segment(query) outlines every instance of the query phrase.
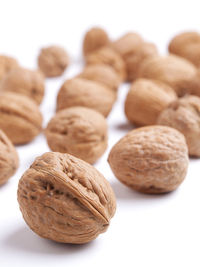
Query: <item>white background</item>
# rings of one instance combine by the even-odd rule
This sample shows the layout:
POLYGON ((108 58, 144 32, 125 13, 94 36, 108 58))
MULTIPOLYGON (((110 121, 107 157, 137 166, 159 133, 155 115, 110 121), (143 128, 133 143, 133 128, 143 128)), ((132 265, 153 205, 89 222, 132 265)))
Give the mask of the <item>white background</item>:
MULTIPOLYGON (((107 156, 110 149, 126 132, 133 128, 127 122, 123 112, 123 101, 128 89, 128 85, 124 85, 119 88, 119 97, 108 119, 109 127, 109 147, 106 153, 99 161, 96 166, 110 182, 116 194, 118 207, 115 215, 107 232, 91 243, 84 245, 73 245, 59 244, 42 239, 29 230, 22 218, 16 198, 16 194, 18 181, 22 174, 31 164, 35 157, 49 150, 43 135, 38 136, 31 144, 25 146, 17 147, 20 157, 20 167, 17 173, 7 184, 0 188, 0 266, 4 267, 11 266, 88 266, 118 266, 155 267, 200 266, 200 179, 199 175, 200 167, 199 160, 191 160, 187 178, 178 190, 170 194, 158 196, 150 196, 137 193, 120 184, 114 177, 107 163, 107 156)), ((80 71, 82 66, 81 59, 81 43, 84 32, 93 25, 103 26, 109 33, 112 38, 116 38, 128 31, 137 31, 147 40, 157 43, 160 53, 165 53, 167 44, 171 37, 176 33, 183 30, 199 30, 200 20, 199 1, 144 1, 90 0, 53 1, 49 0, 21 1, 0 0, 0 52, 15 56, 23 66, 30 68, 36 68, 36 60, 40 47, 52 44, 58 44, 64 46, 71 55, 72 62, 70 67, 61 78, 47 80, 45 98, 41 106, 41 110, 44 116, 44 126, 54 113, 56 96, 58 89, 66 78, 71 77, 80 71)))

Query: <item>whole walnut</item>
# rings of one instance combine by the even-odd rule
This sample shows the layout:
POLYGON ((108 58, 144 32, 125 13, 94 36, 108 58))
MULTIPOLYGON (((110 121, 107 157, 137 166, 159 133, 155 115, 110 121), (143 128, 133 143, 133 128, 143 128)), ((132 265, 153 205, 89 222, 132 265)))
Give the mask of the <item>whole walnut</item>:
POLYGON ((82 78, 90 80, 95 81, 113 90, 113 91, 117 91, 118 88, 120 84, 120 80, 117 74, 113 69, 113 68, 108 65, 102 64, 97 64, 93 65, 89 65, 84 68, 82 72, 77 76, 80 78, 82 78))
POLYGON ((188 61, 180 57, 173 55, 169 55, 167 56, 159 56, 149 57, 143 61, 140 67, 138 72, 138 76, 142 78, 153 79, 155 79, 165 83, 169 85, 175 90, 179 97, 180 96, 181 96, 188 92, 190 88, 188 86, 188 82, 190 82, 195 76, 197 71, 194 65, 188 61))
POLYGON ((84 56, 86 56, 102 47, 108 45, 110 41, 108 36, 106 32, 102 29, 98 27, 93 27, 87 32, 86 33, 84 37, 83 44, 83 52, 84 56))
POLYGON ((42 48, 38 57, 38 64, 39 68, 43 73, 46 77, 56 77, 62 75, 65 70, 69 64, 69 57, 65 49, 59 46, 50 46, 48 47, 42 48))
POLYGON ((184 32, 175 36, 171 41, 168 48, 170 53, 172 53, 182 57, 185 58, 190 61, 199 68, 200 66, 200 34, 196 32, 184 32))
POLYGON ((200 157, 200 98, 196 96, 191 96, 189 95, 178 99, 170 104, 169 107, 162 111, 157 121, 158 124, 172 127, 178 130, 185 136, 189 151, 190 156, 200 157))
POLYGON ((0 185, 4 184, 10 177, 14 175, 17 169, 19 164, 19 160, 17 152, 15 148, 6 135, 0 129, 0 185))
POLYGON ((99 159, 105 151, 107 147, 107 124, 105 118, 100 113, 95 111, 95 110, 83 107, 72 107, 60 111, 51 119, 46 128, 45 133, 47 140, 48 144, 52 151, 66 153, 68 153, 92 164, 97 161, 98 157, 99 159))
POLYGON ((41 72, 36 70, 36 71, 31 70, 23 68, 17 68, 12 70, 6 75, 5 75, 1 82, 0 87, 0 91, 7 92, 12 92, 21 94, 31 98, 33 100, 38 104, 40 104, 43 98, 44 94, 45 85, 44 82, 44 78, 41 72))
POLYGON ((126 78, 126 69, 125 64, 121 56, 115 51, 112 48, 108 47, 103 47, 89 54, 86 58, 86 64, 88 65, 101 64, 105 64, 110 66, 115 70, 119 77, 121 81, 125 80, 126 78))
POLYGON ((28 170, 23 175, 19 182, 18 189, 18 200, 24 219, 31 229, 41 237, 64 243, 72 243, 79 244, 86 243, 94 239, 100 234, 106 231, 109 225, 111 219, 114 215, 116 207, 116 203, 114 194, 110 185, 100 172, 99 172, 91 165, 79 159, 68 154, 64 154, 56 152, 48 152, 37 158, 28 170))
POLYGON ((172 128, 164 126, 146 126, 131 131, 114 146, 109 154, 108 161, 112 170, 115 175, 121 182, 135 190, 145 193, 156 194, 169 192, 174 190, 181 184, 185 177, 187 172, 189 160, 188 159, 188 149, 183 135, 178 131, 172 128))
POLYGON ((17 145, 19 144, 23 144, 27 143, 31 141, 41 132, 42 126, 42 116, 37 105, 29 98, 23 95, 12 93, 2 93, 0 96, 0 129, 2 129, 13 143, 17 145))
POLYGON ((0 55, 0 82, 4 76, 10 71, 13 69, 18 68, 19 66, 17 60, 12 57, 7 56, 3 55, 0 55))
POLYGON ((82 106, 94 109, 101 113, 106 117, 109 114, 116 99, 116 93, 104 86, 96 82, 80 78, 72 78, 74 79, 68 80, 64 83, 59 91, 57 98, 57 111, 63 109, 70 107, 77 106, 82 106))
POLYGON ((139 79, 133 82, 125 100, 125 113, 128 120, 136 125, 140 126, 151 125, 156 124, 157 119, 162 110, 166 108, 169 104, 177 98, 177 97, 173 89, 169 86, 161 82, 154 80, 143 79, 139 79))

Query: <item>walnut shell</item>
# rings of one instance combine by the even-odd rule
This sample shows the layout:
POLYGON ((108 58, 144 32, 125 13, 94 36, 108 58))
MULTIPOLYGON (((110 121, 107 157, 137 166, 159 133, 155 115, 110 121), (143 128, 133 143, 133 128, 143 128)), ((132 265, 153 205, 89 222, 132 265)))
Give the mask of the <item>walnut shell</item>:
POLYGON ((115 70, 119 77, 121 81, 122 81, 126 79, 126 73, 125 64, 121 56, 115 51, 112 48, 108 47, 104 47, 102 48, 97 50, 92 53, 89 54, 86 58, 86 64, 90 65, 97 64, 105 64, 110 66, 115 70))
POLYGON ((37 105, 29 98, 25 96, 19 94, 11 93, 2 93, 0 96, 0 129, 2 129, 14 144, 24 144, 29 142, 33 140, 33 138, 37 136, 40 132, 42 128, 42 116, 37 105))
POLYGON ((14 146, 13 145, 4 133, 0 129, 0 185, 4 184, 11 176, 13 176, 17 169, 19 165, 19 160, 17 152, 14 146))
POLYGON ((7 56, 3 55, 0 55, 0 80, 2 80, 2 79, 7 73, 13 69, 18 68, 19 66, 17 60, 12 57, 7 56))
POLYGON ((38 104, 40 104, 43 98, 45 85, 44 84, 44 78, 41 72, 37 71, 38 70, 35 71, 23 68, 17 68, 12 70, 6 75, 5 75, 1 82, 0 86, 0 90, 3 92, 12 92, 21 94, 29 97, 33 100, 38 104))
POLYGON ((126 98, 125 105, 125 112, 127 119, 136 125, 140 126, 151 125, 156 124, 157 119, 161 111, 166 108, 169 104, 177 98, 177 97, 173 89, 167 85, 161 82, 154 80, 143 79, 139 79, 132 83, 132 84, 126 98))
POLYGON ((113 69, 113 68, 108 65, 102 64, 96 64, 94 65, 90 65, 86 66, 82 72, 77 76, 80 78, 82 78, 90 80, 95 81, 113 90, 113 91, 117 91, 118 88, 120 84, 120 80, 118 76, 114 70, 113 69))
POLYGON ((112 170, 115 175, 121 182, 135 190, 145 193, 149 193, 156 194, 168 192, 175 190, 182 182, 186 175, 189 161, 188 158, 188 149, 183 135, 175 129, 164 126, 147 126, 133 130, 120 140, 112 149, 108 157, 108 161, 112 170))
POLYGON ((191 81, 196 74, 196 69, 194 65, 188 61, 180 57, 173 55, 169 55, 167 56, 158 56, 150 57, 145 60, 144 60, 139 69, 138 76, 143 78, 154 79, 158 80, 167 84, 171 86, 176 92, 178 96, 181 96, 188 92, 188 82, 191 81))
POLYGON ((52 151, 60 152, 64 153, 68 153, 92 164, 99 158, 100 158, 105 151, 107 147, 107 124, 105 119, 100 113, 88 108, 82 107, 72 107, 60 111, 51 119, 45 131, 46 136, 48 144, 52 151))
POLYGON ((170 104, 169 107, 162 111, 157 121, 158 124, 172 127, 178 130, 185 136, 189 151, 189 155, 192 156, 200 157, 200 98, 196 96, 191 96, 189 95, 182 98, 180 98, 170 104))
POLYGON ((98 27, 93 27, 87 32, 86 33, 84 37, 83 44, 83 52, 84 56, 86 56, 102 47, 108 45, 110 41, 108 36, 106 32, 102 29, 98 27))
POLYGON ((57 99, 57 111, 63 109, 74 106, 82 106, 94 109, 98 111, 105 116, 108 116, 116 99, 116 94, 112 91, 106 87, 96 82, 84 79, 78 78, 73 78, 75 79, 68 80, 63 84, 58 94, 57 99))
POLYGON ((26 222, 32 230, 42 237, 50 239, 58 242, 79 244, 88 242, 94 239, 100 234, 106 231, 109 225, 110 220, 114 215, 116 207, 115 197, 111 187, 107 180, 91 165, 79 159, 68 154, 64 154, 56 152, 48 152, 37 158, 28 170, 23 175, 19 182, 18 189, 18 200, 22 214, 26 222))
POLYGON ((200 66, 200 34, 196 32, 185 32, 175 36, 171 41, 168 48, 170 53, 172 53, 182 57, 190 61, 199 68, 200 66))
POLYGON ((59 46, 51 46, 41 49, 40 53, 38 57, 38 65, 40 69, 44 74, 47 77, 56 77, 62 75, 65 70, 69 64, 69 57, 65 49, 59 46))

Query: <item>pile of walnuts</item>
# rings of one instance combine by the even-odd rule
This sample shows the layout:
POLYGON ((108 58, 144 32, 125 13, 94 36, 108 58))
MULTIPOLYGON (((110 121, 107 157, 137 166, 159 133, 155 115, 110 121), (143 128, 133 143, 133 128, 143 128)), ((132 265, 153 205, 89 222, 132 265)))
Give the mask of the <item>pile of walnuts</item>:
POLYGON ((43 131, 49 146, 52 152, 48 152, 37 158, 20 179, 18 187, 18 202, 25 221, 31 229, 41 236, 58 242, 79 244, 88 242, 94 239, 101 233, 105 232, 116 209, 116 202, 114 193, 110 185, 103 175, 92 166, 106 151, 108 142, 108 127, 106 119, 117 99, 117 92, 121 83, 126 82, 131 83, 124 105, 125 114, 129 122, 133 125, 133 129, 117 142, 111 150, 108 157, 108 162, 114 174, 120 181, 134 190, 144 193, 153 194, 167 193, 174 190, 182 183, 186 176, 190 157, 200 157, 200 34, 195 32, 182 33, 174 37, 169 44, 169 54, 164 56, 159 54, 157 47, 143 39, 139 34, 130 32, 126 34, 117 40, 112 41, 103 29, 94 27, 85 34, 83 42, 83 55, 85 66, 81 73, 63 83, 58 93, 56 111, 44 130, 42 128, 42 115, 39 108, 45 93, 45 78, 61 76, 67 68, 70 62, 70 58, 64 48, 57 46, 52 46, 41 49, 38 58, 38 70, 23 69, 15 59, 4 55, 0 55, 0 185, 4 184, 16 171, 19 165, 18 153, 14 146, 29 143, 43 131))

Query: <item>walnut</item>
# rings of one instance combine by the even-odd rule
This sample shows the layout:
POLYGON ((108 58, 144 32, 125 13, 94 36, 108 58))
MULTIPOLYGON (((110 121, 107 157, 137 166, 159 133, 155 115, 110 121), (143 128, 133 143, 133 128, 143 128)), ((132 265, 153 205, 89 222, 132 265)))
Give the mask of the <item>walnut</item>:
POLYGON ((14 144, 24 144, 30 142, 35 137, 39 134, 42 128, 42 116, 37 105, 29 98, 25 96, 19 94, 11 93, 2 93, 0 96, 0 129, 2 129, 14 144))
POLYGON ((0 55, 0 82, 4 76, 10 71, 13 69, 18 68, 19 66, 17 60, 12 57, 7 56, 3 55, 0 55))
POLYGON ((129 121, 136 125, 140 126, 151 125, 156 124, 157 119, 161 111, 166 108, 169 104, 177 98, 177 97, 173 89, 169 86, 161 82, 154 80, 143 79, 139 79, 132 83, 130 90, 127 95, 125 103, 125 114, 129 121))
POLYGON ((107 147, 107 124, 105 119, 100 113, 88 108, 82 107, 70 107, 72 108, 65 109, 58 112, 49 122, 45 132, 47 139, 48 144, 52 151, 72 154, 72 155, 82 159, 92 164, 99 158, 100 158, 105 151, 107 147))
POLYGON ((188 158, 188 149, 183 135, 175 129, 164 126, 146 126, 131 131, 114 146, 109 154, 108 161, 115 175, 121 182, 135 190, 145 193, 149 193, 156 194, 168 192, 175 190, 182 182, 186 175, 189 161, 188 158))
POLYGON ((84 79, 78 78, 73 78, 75 79, 68 80, 63 84, 58 94, 57 99, 57 111, 63 109, 74 106, 83 106, 94 109, 98 111, 105 116, 108 116, 116 99, 116 93, 112 91, 106 87, 96 82, 84 79))
POLYGON ((24 218, 29 227, 41 237, 50 239, 58 242, 79 244, 88 242, 94 239, 100 234, 106 231, 109 225, 110 220, 114 215, 116 207, 115 197, 111 187, 107 180, 91 165, 79 159, 68 154, 64 154, 56 152, 48 152, 37 158, 28 170, 23 175, 19 182, 18 189, 18 201, 24 218))
POLYGON ((12 92, 21 94, 29 97, 33 100, 38 104, 40 104, 43 98, 45 85, 44 84, 44 78, 41 72, 37 71, 35 71, 23 68, 17 68, 12 70, 8 73, 8 74, 4 76, 4 80, 3 78, 0 85, 0 91, 7 92, 12 92))
POLYGON ((178 130, 185 136, 189 151, 189 155, 192 156, 200 157, 200 98, 196 96, 191 96, 189 95, 182 98, 180 98, 170 104, 169 107, 163 110, 158 118, 157 123, 161 125, 164 125, 172 127, 178 130))
POLYGON ((17 169, 19 164, 19 160, 17 152, 14 146, 13 145, 4 133, 0 129, 0 185, 4 184, 11 176, 13 176, 17 169))
POLYGON ((38 65, 40 69, 44 74, 47 77, 56 77, 62 75, 65 70, 69 64, 69 57, 65 49, 59 46, 51 46, 41 49, 40 53, 38 57, 38 65))

